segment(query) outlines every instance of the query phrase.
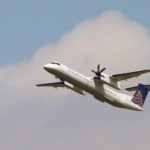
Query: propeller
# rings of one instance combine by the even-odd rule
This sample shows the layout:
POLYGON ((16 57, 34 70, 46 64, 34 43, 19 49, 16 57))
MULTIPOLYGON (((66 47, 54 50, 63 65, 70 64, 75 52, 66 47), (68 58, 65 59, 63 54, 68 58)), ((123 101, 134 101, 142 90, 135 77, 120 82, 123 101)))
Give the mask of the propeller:
POLYGON ((102 75, 102 71, 103 73, 106 69, 107 68, 100 69, 100 64, 98 64, 97 67, 97 71, 91 70, 94 74, 95 72, 96 77, 95 75, 94 79, 102 79, 100 78, 105 76, 102 75))

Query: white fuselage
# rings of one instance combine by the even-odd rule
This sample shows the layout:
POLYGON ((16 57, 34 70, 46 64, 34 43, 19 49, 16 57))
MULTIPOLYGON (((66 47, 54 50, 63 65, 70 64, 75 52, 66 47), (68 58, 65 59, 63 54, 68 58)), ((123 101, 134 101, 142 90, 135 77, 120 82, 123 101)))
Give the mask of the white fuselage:
MULTIPOLYGON (((123 93, 121 90, 118 90, 109 84, 106 83, 100 80, 96 80, 92 78, 87 77, 73 70, 62 64, 58 64, 60 63, 56 64, 48 64, 44 65, 44 69, 48 71, 50 73, 54 75, 63 80, 66 85, 69 86, 69 84, 73 86, 75 88, 82 93, 87 92, 94 96, 97 99, 103 102, 106 102, 114 106, 122 108, 130 109, 140 111, 144 110, 142 108, 135 104, 131 101, 132 97, 123 93)), ((105 79, 105 76, 109 76, 107 74, 103 74, 105 79)))

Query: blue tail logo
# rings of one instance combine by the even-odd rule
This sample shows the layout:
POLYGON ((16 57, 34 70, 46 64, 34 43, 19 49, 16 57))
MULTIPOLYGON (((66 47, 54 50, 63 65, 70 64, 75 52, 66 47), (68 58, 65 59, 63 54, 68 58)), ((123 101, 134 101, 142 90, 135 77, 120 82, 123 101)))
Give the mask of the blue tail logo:
POLYGON ((150 89, 149 89, 145 87, 144 86, 143 84, 139 84, 138 87, 138 88, 133 97, 131 101, 136 104, 140 106, 141 107, 143 107, 144 103, 149 91, 150 91, 150 89))

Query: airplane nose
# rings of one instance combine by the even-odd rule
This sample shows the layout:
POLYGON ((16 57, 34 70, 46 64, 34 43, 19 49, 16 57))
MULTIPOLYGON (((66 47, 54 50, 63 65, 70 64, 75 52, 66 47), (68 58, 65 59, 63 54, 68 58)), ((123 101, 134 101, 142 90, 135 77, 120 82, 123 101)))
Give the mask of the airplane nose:
POLYGON ((46 70, 50 69, 49 68, 49 65, 47 64, 42 67, 46 70))

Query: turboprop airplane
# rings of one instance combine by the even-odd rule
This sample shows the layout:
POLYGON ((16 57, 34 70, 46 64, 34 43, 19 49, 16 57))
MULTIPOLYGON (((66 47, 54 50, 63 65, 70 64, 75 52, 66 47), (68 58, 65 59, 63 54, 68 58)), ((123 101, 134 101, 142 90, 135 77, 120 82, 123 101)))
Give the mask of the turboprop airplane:
POLYGON ((84 95, 88 93, 92 95, 97 99, 102 102, 105 102, 112 105, 116 107, 134 110, 137 111, 143 111, 143 107, 144 103, 149 91, 150 91, 150 85, 146 85, 140 84, 137 86, 124 89, 123 90, 120 82, 134 77, 137 77, 145 73, 146 73, 150 72, 150 70, 145 70, 127 73, 113 75, 109 75, 103 72, 107 69, 106 68, 100 69, 100 65, 98 63, 97 70, 97 71, 92 70, 92 71, 95 75, 95 77, 87 77, 58 62, 51 62, 50 64, 46 64, 43 68, 48 72, 54 75, 55 77, 60 79, 60 81, 59 82, 51 83, 38 84, 36 85, 41 87, 41 86, 45 87, 45 86, 58 88, 59 87, 65 87, 74 91, 80 94, 84 95), (135 91, 134 95, 132 95, 126 94, 125 90, 131 92, 135 91))

